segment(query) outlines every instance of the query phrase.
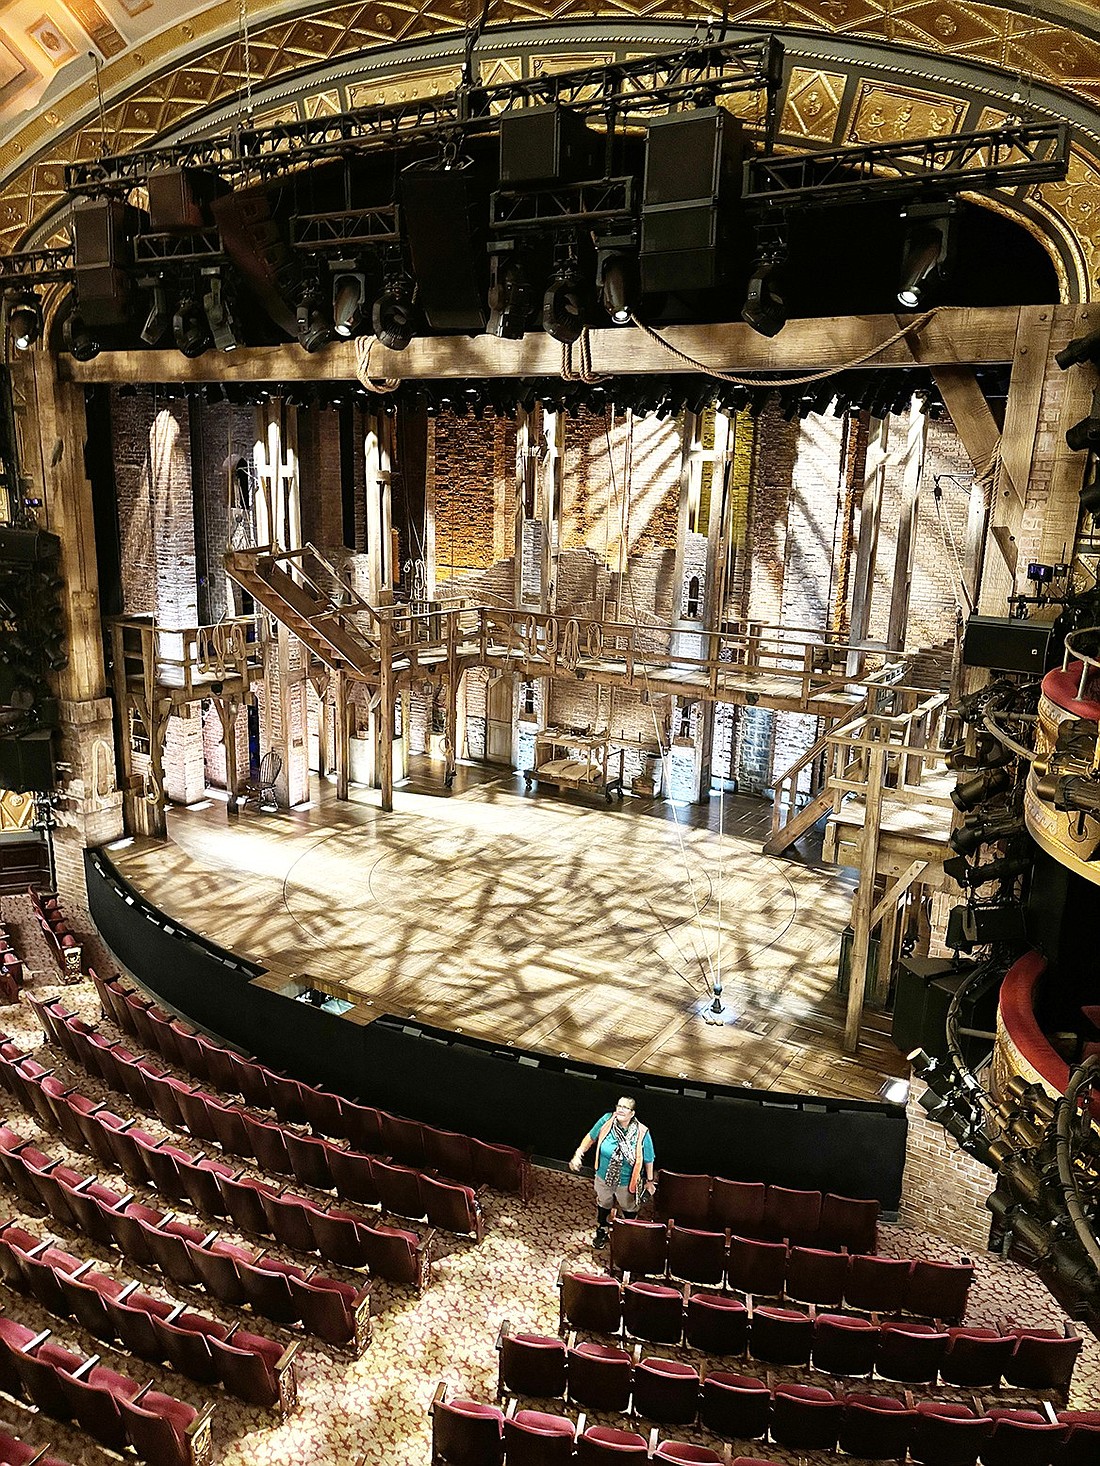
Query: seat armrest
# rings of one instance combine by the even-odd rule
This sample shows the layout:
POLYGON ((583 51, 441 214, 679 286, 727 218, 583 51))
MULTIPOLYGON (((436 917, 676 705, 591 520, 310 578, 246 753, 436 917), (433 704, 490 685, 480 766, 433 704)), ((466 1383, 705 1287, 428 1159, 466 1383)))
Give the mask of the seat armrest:
POLYGON ((447 1385, 445 1381, 440 1381, 437 1385, 430 1403, 429 1410, 429 1414, 433 1413, 436 1405, 445 1402, 447 1394, 447 1385))
POLYGON ((211 1421, 215 1407, 211 1402, 203 1408, 187 1428, 185 1434, 189 1457, 190 1466, 203 1466, 210 1461, 212 1444, 211 1435, 211 1421))
POLYGON ((101 1354, 94 1354, 87 1359, 73 1372, 71 1377, 78 1380, 87 1375, 99 1362, 101 1358, 101 1354))
POLYGON ((187 1303, 180 1303, 165 1317, 164 1322, 171 1324, 186 1311, 187 1303))
POLYGON ((503 1339, 511 1333, 512 1325, 510 1319, 504 1318, 501 1323, 496 1340, 495 1345, 496 1349, 500 1351, 503 1339))

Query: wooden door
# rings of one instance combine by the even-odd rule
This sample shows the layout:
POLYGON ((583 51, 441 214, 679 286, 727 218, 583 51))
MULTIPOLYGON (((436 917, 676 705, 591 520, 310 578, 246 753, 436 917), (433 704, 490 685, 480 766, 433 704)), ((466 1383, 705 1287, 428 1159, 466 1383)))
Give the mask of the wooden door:
POLYGON ((503 674, 490 681, 487 688, 485 757, 487 762, 511 767, 513 763, 513 688, 514 680, 512 674, 503 674))

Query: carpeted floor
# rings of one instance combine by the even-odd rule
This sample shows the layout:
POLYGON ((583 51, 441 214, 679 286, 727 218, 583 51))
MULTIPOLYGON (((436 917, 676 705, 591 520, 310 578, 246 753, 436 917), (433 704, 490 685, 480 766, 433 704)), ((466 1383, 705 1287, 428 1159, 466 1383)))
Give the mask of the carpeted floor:
MULTIPOLYGON (((230 1466, 354 1466, 361 1454, 372 1466, 426 1466, 431 1452, 428 1407, 437 1382, 446 1381, 451 1393, 490 1401, 496 1384, 495 1338, 503 1318, 530 1330, 554 1333, 557 1326, 556 1272, 562 1259, 593 1265, 591 1184, 566 1174, 537 1170, 534 1198, 525 1206, 512 1196, 485 1193, 486 1236, 480 1245, 438 1235, 433 1285, 422 1298, 381 1282, 374 1287, 375 1339, 359 1359, 305 1337, 298 1355, 299 1408, 282 1426, 265 1413, 100 1344, 71 1322, 54 1318, 20 1295, 0 1289, 4 1313, 37 1328, 52 1328, 58 1342, 85 1353, 100 1352, 108 1365, 197 1405, 215 1398, 214 1459, 230 1466)), ((984 1254, 975 1258, 977 1273, 967 1321, 990 1323, 1009 1314, 1023 1324, 1058 1323, 1063 1314, 1037 1279, 1014 1264, 984 1254)), ((139 1278, 147 1290, 232 1323, 242 1314, 201 1294, 163 1288, 161 1275, 135 1268, 115 1254, 22 1209, 18 1196, 3 1189, 0 1193, 0 1220, 10 1217, 82 1258, 95 1258, 119 1279, 139 1278)), ((38 996, 60 995, 89 1021, 99 1016, 96 996, 89 982, 63 988, 22 898, 3 898, 0 908, 30 969, 30 988, 38 996)), ((29 1442, 52 1442, 56 1453, 78 1466, 112 1460, 78 1433, 0 1396, 0 1419, 29 1442)), ((4 1121, 55 1157, 64 1157, 86 1174, 97 1168, 91 1157, 69 1151, 56 1135, 45 1133, 4 1094, 4 1121)), ((881 1249, 886 1255, 953 1258, 958 1251, 927 1235, 890 1226, 882 1228, 881 1249)), ((1078 1407, 1100 1408, 1100 1342, 1087 1336, 1070 1402, 1078 1407)), ((0 1012, 0 1029, 30 1049, 43 1037, 27 1003, 0 1012)), ((86 1093, 110 1100, 117 1110, 124 1102, 50 1050, 49 1062, 86 1093)), ((247 1328, 287 1342, 295 1333, 245 1314, 247 1328)), ((705 1434, 676 1429, 674 1437, 706 1441, 705 1434)), ((138 1198, 162 1206, 155 1193, 137 1190, 138 1198)), ((778 1461, 797 1459, 771 1448, 766 1453, 778 1461)), ((361 1280, 326 1263, 321 1270, 361 1280)), ((141 1123, 158 1132, 163 1129, 152 1116, 141 1123)), ((703 1357, 681 1350, 681 1356, 703 1364, 703 1357)), ((646 1353, 678 1353, 647 1345, 646 1353)), ((880 1394, 893 1392, 885 1383, 873 1386, 880 1394)))

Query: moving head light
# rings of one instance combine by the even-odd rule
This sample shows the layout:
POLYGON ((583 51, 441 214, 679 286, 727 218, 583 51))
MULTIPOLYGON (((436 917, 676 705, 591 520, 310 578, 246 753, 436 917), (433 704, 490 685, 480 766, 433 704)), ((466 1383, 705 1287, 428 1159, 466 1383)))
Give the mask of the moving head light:
POLYGON ((961 826, 952 832, 947 841, 951 849, 961 855, 970 855, 983 844, 1008 839, 1024 832, 1024 824, 1022 818, 1011 810, 1004 810, 991 815, 978 813, 968 815, 961 826))

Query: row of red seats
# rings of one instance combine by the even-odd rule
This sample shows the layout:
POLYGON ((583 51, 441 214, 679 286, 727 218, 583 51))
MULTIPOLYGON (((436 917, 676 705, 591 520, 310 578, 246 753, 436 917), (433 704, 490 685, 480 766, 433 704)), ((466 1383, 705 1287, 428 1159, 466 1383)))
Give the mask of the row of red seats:
POLYGON ((1065 1399, 1083 1340, 1070 1325, 1062 1331, 1024 1328, 939 1327, 911 1321, 880 1320, 743 1303, 727 1295, 699 1292, 643 1282, 630 1282, 619 1292, 615 1279, 563 1270, 559 1276, 562 1324, 611 1337, 620 1335, 673 1346, 684 1342, 707 1353, 733 1357, 749 1355, 757 1361, 777 1366, 806 1367, 845 1377, 871 1376, 911 1384, 998 1388, 1002 1381, 1016 1388, 1055 1390, 1065 1399))
POLYGON ((429 1226, 482 1240, 484 1219, 474 1189, 401 1166, 389 1166, 365 1156, 320 1138, 300 1134, 280 1123, 262 1120, 237 1106, 224 1104, 197 1086, 189 1086, 96 1032, 74 1014, 65 1013, 57 999, 46 1002, 31 999, 47 1034, 77 1063, 158 1116, 167 1127, 187 1130, 196 1138, 214 1143, 229 1155, 256 1160, 264 1171, 294 1176, 300 1183, 324 1191, 336 1190, 344 1199, 362 1201, 399 1216, 428 1222, 429 1226))
POLYGON ((486 1185, 528 1199, 531 1173, 529 1158, 516 1147, 494 1144, 399 1117, 282 1075, 196 1033, 114 979, 106 982, 91 972, 106 1013, 121 1027, 173 1064, 227 1092, 241 1094, 253 1107, 273 1110, 281 1120, 295 1124, 308 1123, 315 1133, 345 1140, 358 1152, 389 1155, 401 1164, 434 1171, 466 1186, 486 1185))
POLYGON ((801 1245, 847 1250, 854 1253, 871 1254, 877 1251, 878 1201, 857 1199, 813 1190, 800 1190, 754 1182, 735 1181, 704 1174, 685 1174, 662 1170, 658 1172, 654 1214, 661 1220, 675 1220, 683 1226, 731 1231, 737 1235, 768 1240, 784 1240, 801 1245))
POLYGON ((49 1447, 37 1447, 23 1441, 0 1428, 0 1463, 4 1466, 70 1466, 68 1463, 49 1453, 49 1447))
POLYGON ((35 1298, 48 1311, 62 1318, 74 1318, 97 1338, 111 1343, 117 1339, 141 1358, 155 1364, 167 1363, 184 1375, 205 1384, 221 1384, 227 1392, 260 1408, 276 1408, 284 1421, 297 1402, 296 1355, 301 1345, 295 1340, 285 1349, 275 1341, 241 1330, 239 1324, 228 1326, 179 1304, 166 1303, 140 1291, 137 1281, 124 1285, 113 1278, 9 1221, 0 1225, 0 1269, 7 1284, 35 1298))
POLYGON ((202 1286, 209 1295, 233 1306, 249 1306, 255 1314, 287 1326, 301 1323, 306 1331, 335 1345, 352 1345, 358 1353, 370 1342, 370 1285, 361 1288, 238 1245, 212 1231, 207 1234, 176 1220, 53 1160, 6 1126, 0 1126, 0 1173, 29 1206, 47 1210, 54 1220, 107 1247, 115 1247, 136 1264, 158 1269, 177 1286, 202 1286))
MULTIPOLYGON (((1014 1410, 995 1407, 983 1413, 964 1404, 854 1393, 835 1394, 824 1387, 786 1383, 773 1387, 758 1378, 709 1374, 701 1387, 688 1366, 652 1358, 635 1366, 632 1412, 663 1425, 699 1422, 716 1436, 737 1441, 769 1440, 785 1450, 833 1452, 868 1460, 908 1460, 928 1466, 994 1466, 1094 1466, 1100 1444, 1100 1412, 1054 1412, 1051 1408, 1014 1410)), ((583 1414, 575 1425, 568 1417, 537 1411, 517 1411, 513 1399, 506 1410, 472 1401, 447 1402, 441 1385, 433 1402, 433 1466, 554 1466, 598 1466, 632 1460, 670 1461, 682 1466, 724 1466, 728 1455, 693 1443, 658 1445, 655 1430, 648 1439, 637 1432, 607 1426, 587 1440, 583 1414)), ((741 1466, 769 1466, 753 1458, 738 1457, 741 1466)))
POLYGON ((245 1176, 222 1163, 195 1156, 152 1135, 75 1091, 68 1090, 32 1057, 18 1054, 9 1040, 0 1042, 0 1082, 47 1125, 59 1129, 68 1141, 88 1148, 103 1164, 117 1166, 132 1183, 150 1185, 172 1199, 188 1191, 197 1210, 217 1216, 229 1214, 243 1231, 272 1236, 285 1246, 306 1253, 316 1252, 339 1265, 361 1269, 422 1292, 430 1281, 432 1232, 422 1240, 414 1232, 383 1226, 372 1226, 348 1212, 318 1205, 310 1199, 245 1176), (193 1199, 204 1195, 216 1192, 219 1198, 210 1209, 193 1199), (192 1190, 185 1185, 185 1176, 203 1174, 192 1190))
POLYGON ((10 1004, 17 1001, 25 979, 24 965, 18 955, 12 938, 6 925, 0 922, 0 1002, 10 1004))
POLYGON ((150 1466, 202 1466, 210 1460, 212 1404, 199 1409, 100 1365, 98 1354, 85 1358, 50 1341, 51 1330, 38 1333, 6 1317, 0 1317, 0 1390, 15 1399, 31 1402, 45 1415, 63 1421, 73 1420, 101 1445, 120 1454, 128 1444, 150 1466))
POLYGON ((738 1292, 760 1296, 779 1297, 836 1308, 958 1321, 964 1317, 974 1269, 968 1258, 954 1264, 922 1260, 910 1261, 795 1246, 665 1223, 614 1218, 611 1231, 611 1270, 634 1278, 663 1275, 699 1284, 723 1285, 738 1292))
POLYGON ((673 1466, 771 1466, 742 1456, 730 1463, 728 1455, 686 1442, 660 1439, 655 1427, 647 1438, 635 1432, 602 1425, 587 1427, 584 1414, 577 1421, 540 1411, 517 1409, 514 1400, 504 1412, 499 1407, 465 1399, 447 1400, 445 1383, 437 1387, 430 1409, 432 1424, 432 1466, 509 1466, 614 1466, 629 1460, 669 1463, 673 1466))
POLYGON ((80 939, 71 928, 56 895, 52 893, 41 893, 31 888, 28 892, 35 914, 48 945, 63 976, 69 980, 75 980, 82 973, 83 951, 80 939))

